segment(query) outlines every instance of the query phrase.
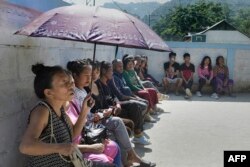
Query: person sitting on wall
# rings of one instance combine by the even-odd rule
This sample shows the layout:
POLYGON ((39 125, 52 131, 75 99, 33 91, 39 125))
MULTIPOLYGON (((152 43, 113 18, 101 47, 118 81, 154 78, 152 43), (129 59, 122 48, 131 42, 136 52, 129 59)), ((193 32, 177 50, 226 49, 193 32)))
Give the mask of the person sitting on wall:
POLYGON ((213 91, 211 97, 217 99, 219 98, 216 92, 217 92, 216 87, 215 79, 213 73, 211 58, 209 56, 205 56, 202 60, 198 68, 198 72, 199 82, 198 91, 196 93, 197 96, 200 97, 202 96, 202 92, 201 94, 202 88, 206 85, 210 85, 212 87, 213 91))
POLYGON ((186 94, 185 97, 187 99, 191 98, 192 96, 192 91, 191 93, 193 82, 193 75, 195 71, 195 66, 191 63, 190 62, 190 55, 189 53, 185 53, 183 56, 184 62, 180 67, 181 75, 183 81, 183 85, 182 85, 184 89, 186 94))
POLYGON ((236 96, 232 94, 233 92, 233 87, 234 81, 231 79, 229 79, 229 70, 227 66, 225 64, 224 57, 222 56, 218 56, 216 59, 216 66, 214 68, 214 76, 216 80, 216 84, 217 92, 221 94, 228 93, 230 97, 234 97, 236 96))
POLYGON ((152 82, 155 86, 160 87, 162 86, 159 81, 156 80, 153 76, 148 73, 148 58, 147 56, 143 56, 141 59, 140 69, 141 73, 141 75, 139 75, 140 79, 143 80, 147 80, 152 82))
POLYGON ((175 93, 178 97, 179 93, 179 90, 182 84, 182 80, 183 79, 179 78, 179 63, 175 62, 176 58, 176 53, 173 52, 169 53, 169 61, 164 63, 165 78, 164 76, 163 81, 164 90, 167 91, 170 84, 174 84, 175 86, 175 93))

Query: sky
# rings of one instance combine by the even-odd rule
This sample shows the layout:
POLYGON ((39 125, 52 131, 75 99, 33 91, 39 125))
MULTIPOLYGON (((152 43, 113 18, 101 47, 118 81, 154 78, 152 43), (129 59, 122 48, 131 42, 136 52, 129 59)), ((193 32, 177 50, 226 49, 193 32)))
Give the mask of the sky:
MULTIPOLYGON (((171 1, 169 0, 115 0, 113 1, 121 3, 125 3, 136 2, 134 3, 139 2, 155 2, 164 3, 168 1, 171 1)), ((95 0, 96 5, 103 5, 103 4, 108 2, 112 2, 112 0, 95 0)), ((78 4, 78 3, 83 4, 81 3, 86 3, 86 0, 63 0, 67 2, 72 2, 78 4)))

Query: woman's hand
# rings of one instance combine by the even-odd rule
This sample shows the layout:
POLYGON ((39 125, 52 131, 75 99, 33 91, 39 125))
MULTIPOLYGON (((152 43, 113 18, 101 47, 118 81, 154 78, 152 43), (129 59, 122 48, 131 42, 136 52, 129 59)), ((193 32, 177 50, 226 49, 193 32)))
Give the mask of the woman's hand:
POLYGON ((91 149, 93 153, 103 153, 105 148, 105 145, 101 143, 97 143, 99 144, 93 144, 91 145, 91 149))
POLYGON ((110 109, 105 109, 103 112, 104 117, 106 118, 111 116, 112 114, 113 108, 108 108, 110 109))
POLYGON ((117 104, 114 109, 114 115, 116 116, 120 114, 122 110, 121 107, 121 105, 119 104, 117 104))
POLYGON ((94 100, 91 96, 91 93, 89 93, 84 100, 82 104, 83 110, 88 110, 88 111, 95 105, 95 101, 94 100))
POLYGON ((69 156, 72 155, 76 148, 76 144, 71 144, 73 143, 69 144, 60 144, 59 146, 58 153, 65 156, 69 156))

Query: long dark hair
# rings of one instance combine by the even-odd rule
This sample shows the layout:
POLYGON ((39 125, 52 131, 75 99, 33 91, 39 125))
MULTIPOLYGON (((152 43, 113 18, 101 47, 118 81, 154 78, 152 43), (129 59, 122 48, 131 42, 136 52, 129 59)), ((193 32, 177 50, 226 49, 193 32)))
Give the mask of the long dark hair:
POLYGON ((220 57, 219 55, 216 59, 216 65, 219 66, 219 60, 222 58, 224 61, 224 57, 220 55, 220 57))
POLYGON ((61 73, 65 73, 66 75, 66 70, 65 70, 60 66, 45 66, 42 64, 38 64, 32 65, 32 72, 36 75, 34 81, 34 87, 35 93, 39 99, 44 99, 46 98, 44 92, 45 89, 50 89, 52 88, 52 84, 53 78, 54 76, 61 73))
POLYGON ((67 63, 67 69, 74 74, 78 76, 84 71, 82 70, 85 70, 88 65, 91 65, 89 61, 90 60, 84 59, 80 60, 70 61, 67 63))
POLYGON ((94 61, 90 59, 87 59, 90 63, 92 66, 92 71, 99 70, 100 70, 100 65, 101 65, 99 61, 96 60, 94 61))
POLYGON ((100 77, 104 76, 109 69, 112 68, 112 64, 111 63, 106 61, 102 61, 100 65, 100 77))
POLYGON ((209 56, 205 56, 202 60, 200 65, 202 70, 203 68, 204 70, 205 60, 208 59, 209 59, 209 66, 208 64, 209 71, 212 71, 212 62, 210 57, 209 56))
POLYGON ((122 62, 123 60, 123 64, 125 71, 127 68, 127 66, 129 62, 133 62, 134 61, 134 57, 132 56, 127 56, 125 57, 124 55, 122 62))

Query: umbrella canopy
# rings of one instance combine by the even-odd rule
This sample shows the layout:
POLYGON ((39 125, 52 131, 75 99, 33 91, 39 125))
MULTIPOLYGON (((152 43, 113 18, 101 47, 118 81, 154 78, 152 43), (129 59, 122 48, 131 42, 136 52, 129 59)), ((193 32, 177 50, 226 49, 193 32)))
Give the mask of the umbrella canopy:
POLYGON ((47 37, 60 39, 94 43, 97 44, 113 45, 117 46, 146 49, 160 51, 172 51, 161 38, 145 24, 141 21, 134 17, 128 14, 118 10, 114 9, 108 9, 100 7, 88 7, 77 5, 70 6, 57 8, 46 12, 37 18, 32 22, 14 34, 18 34, 35 37, 47 37))

